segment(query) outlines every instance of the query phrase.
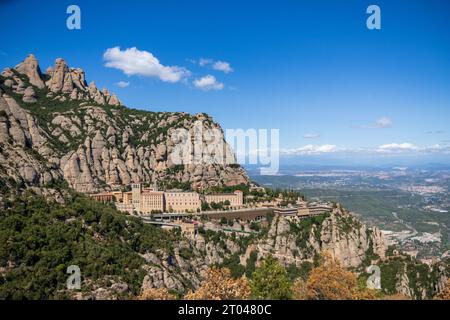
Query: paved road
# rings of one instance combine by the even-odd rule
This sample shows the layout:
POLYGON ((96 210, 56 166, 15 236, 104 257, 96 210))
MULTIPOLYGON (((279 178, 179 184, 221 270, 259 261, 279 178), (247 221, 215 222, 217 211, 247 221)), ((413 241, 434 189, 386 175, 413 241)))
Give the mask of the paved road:
POLYGON ((202 216, 217 215, 232 214, 241 213, 243 214, 248 213, 252 213, 256 212, 261 211, 262 214, 266 214, 274 209, 267 207, 260 207, 258 208, 248 208, 231 210, 221 211, 211 211, 196 213, 171 213, 155 214, 152 216, 156 219, 161 218, 166 218, 184 216, 202 216))

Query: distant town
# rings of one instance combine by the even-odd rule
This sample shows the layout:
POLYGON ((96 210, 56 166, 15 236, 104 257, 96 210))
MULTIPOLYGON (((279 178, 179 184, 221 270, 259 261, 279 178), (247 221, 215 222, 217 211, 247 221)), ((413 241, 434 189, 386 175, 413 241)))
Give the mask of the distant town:
POLYGON ((364 168, 356 166, 319 168, 298 167, 296 166, 282 167, 280 176, 262 176, 250 173, 251 179, 260 185, 275 188, 288 188, 301 191, 310 200, 319 199, 323 201, 335 201, 341 203, 348 209, 360 217, 370 226, 377 226, 381 228, 389 242, 399 248, 404 252, 427 263, 432 263, 437 259, 443 259, 450 255, 450 231, 448 226, 450 219, 450 169, 446 166, 435 166, 364 168))

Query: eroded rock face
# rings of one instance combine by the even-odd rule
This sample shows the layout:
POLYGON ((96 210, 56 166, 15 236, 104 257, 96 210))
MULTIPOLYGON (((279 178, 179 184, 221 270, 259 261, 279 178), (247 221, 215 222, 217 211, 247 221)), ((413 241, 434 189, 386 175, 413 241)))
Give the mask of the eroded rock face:
MULTIPOLYGON (((98 189, 98 185, 102 181, 112 188, 118 185, 128 184, 134 181, 143 181, 155 183, 169 179, 173 179, 182 183, 189 183, 194 188, 204 188, 212 186, 245 184, 249 181, 242 168, 224 166, 220 164, 208 164, 186 165, 176 171, 169 155, 173 153, 175 147, 170 136, 161 136, 153 142, 139 140, 139 145, 130 144, 131 137, 134 141, 142 135, 128 127, 123 128, 113 119, 109 118, 105 111, 98 107, 91 107, 87 106, 81 108, 85 114, 83 120, 87 127, 89 137, 82 141, 82 147, 63 156, 61 160, 61 168, 65 178, 74 189, 84 192, 92 192, 98 189)), ((53 129, 53 133, 59 135, 64 131, 68 132, 73 138, 81 136, 83 130, 79 128, 75 117, 61 114, 55 117, 52 123, 61 130, 53 129)), ((148 122, 135 119, 135 123, 140 126, 152 124, 148 122)), ((188 129, 195 122, 195 118, 182 125, 188 129)))
MULTIPOLYGON (((18 161, 12 164, 18 174, 17 178, 35 186, 46 183, 52 177, 64 178, 73 189, 82 192, 92 192, 114 189, 132 182, 165 183, 189 185, 193 188, 205 188, 215 186, 244 184, 249 182, 243 168, 228 165, 234 163, 234 155, 226 144, 228 163, 215 163, 201 162, 177 166, 171 157, 176 147, 172 137, 174 132, 180 128, 192 133, 200 120, 202 130, 214 128, 220 132, 217 141, 224 142, 223 134, 220 127, 207 116, 178 113, 128 112, 122 109, 112 107, 121 105, 115 94, 110 94, 107 89, 99 90, 93 81, 87 86, 83 69, 71 69, 63 59, 57 59, 54 67, 47 70, 48 80, 45 87, 39 93, 50 99, 64 103, 71 101, 70 109, 66 107, 59 109, 57 103, 50 106, 43 105, 36 93, 41 88, 27 83, 38 83, 41 76, 35 57, 31 56, 17 67, 20 71, 6 68, 1 74, 0 83, 2 90, 22 94, 22 101, 17 101, 6 93, 2 91, 0 102, 8 116, 1 118, 0 125, 1 142, 12 147, 19 146, 33 151, 35 157, 40 157, 39 161, 51 163, 52 173, 43 177, 35 165, 18 161), (42 108, 37 112, 35 107, 29 111, 25 106, 29 103, 36 103, 42 108), (18 77, 17 71, 25 77, 18 77)), ((214 141, 204 138, 202 142, 204 147, 213 146, 214 141)))
MULTIPOLYGON (((70 68, 64 59, 60 58, 56 59, 54 67, 48 67, 46 73, 48 80, 44 83, 44 78, 40 70, 38 62, 32 53, 23 62, 16 66, 14 70, 19 73, 28 77, 29 83, 41 90, 46 88, 51 92, 46 96, 51 97, 63 102, 69 99, 73 100, 94 101, 102 106, 107 104, 115 106, 121 105, 120 101, 115 94, 111 94, 106 90, 99 91, 93 82, 88 87, 86 82, 85 73, 81 68, 70 68)), ((24 94, 25 89, 25 85, 21 79, 15 76, 13 70, 7 68, 2 73, 3 76, 10 79, 6 79, 4 84, 8 87, 13 88, 15 93, 24 94)), ((34 99, 28 96, 24 100, 30 101, 34 99)))
POLYGON ((298 218, 277 218, 273 220, 269 233, 268 239, 257 244, 260 254, 260 258, 276 252, 275 256, 285 265, 294 264, 298 266, 304 261, 313 261, 315 253, 328 252, 344 267, 359 267, 369 252, 373 248, 374 253, 383 259, 387 248, 387 242, 379 230, 369 229, 355 218, 341 208, 336 208, 331 213, 322 223, 320 227, 314 226, 310 231, 309 236, 305 235, 308 239, 304 248, 299 248, 297 244, 298 237, 295 233, 295 226, 301 222, 298 218))
POLYGON ((108 104, 116 106, 121 105, 120 101, 119 100, 115 94, 114 94, 109 98, 108 103, 108 104))
POLYGON ((33 87, 29 86, 24 92, 24 95, 22 99, 24 102, 29 103, 33 103, 37 102, 36 95, 34 90, 33 87))
POLYGON ((20 73, 25 75, 28 76, 30 83, 35 86, 41 89, 45 87, 45 85, 42 79, 42 77, 38 62, 34 55, 30 54, 24 61, 15 67, 15 70, 20 73))
MULTIPOLYGON (((146 262, 146 275, 142 284, 143 289, 163 287, 180 292, 185 292, 190 289, 185 283, 190 283, 195 289, 199 286, 206 270, 211 266, 219 265, 234 254, 238 254, 240 263, 245 266, 253 251, 257 257, 256 264, 269 255, 273 256, 285 267, 294 265, 299 267, 305 262, 313 263, 314 257, 325 251, 333 253, 330 249, 334 245, 339 249, 334 252, 334 258, 340 262, 344 267, 360 267, 369 249, 368 242, 376 243, 380 250, 386 249, 384 239, 378 239, 353 217, 341 209, 336 209, 324 219, 318 230, 311 230, 312 234, 319 230, 318 234, 308 239, 307 235, 305 241, 298 242, 296 237, 301 236, 295 226, 301 222, 298 218, 284 217, 280 216, 274 218, 266 236, 253 241, 245 248, 241 248, 236 240, 230 237, 223 238, 221 243, 208 242, 200 235, 193 239, 182 241, 175 244, 173 256, 169 259, 169 255, 163 252, 149 253, 143 256, 146 262), (346 234, 337 231, 345 226, 338 216, 344 219, 355 219, 354 226, 346 230, 346 234), (189 259, 183 258, 180 254, 181 250, 190 252, 189 259), (355 236, 363 233, 367 233, 366 237, 355 236), (361 248, 355 251, 355 247, 361 248), (315 240, 319 238, 324 240, 315 240)), ((247 223, 241 221, 242 225, 236 225, 232 227, 239 229, 247 223)), ((214 225, 211 221, 204 228, 214 225)), ((384 252, 379 251, 384 257, 384 252)))
POLYGON ((65 80, 70 81, 72 80, 66 78, 67 73, 68 75, 69 69, 64 59, 58 58, 55 62, 55 67, 53 68, 50 80, 47 81, 46 84, 50 91, 54 92, 55 93, 59 92, 63 89, 65 80))
POLYGON ((85 73, 82 69, 78 68, 74 69, 71 69, 71 78, 75 87, 82 91, 85 91, 87 86, 85 78, 85 73))
POLYGON ((50 157, 53 152, 46 145, 48 138, 46 134, 38 125, 35 118, 19 106, 13 98, 5 94, 0 97, 0 112, 2 112, 2 116, 0 116, 0 141, 2 145, 0 149, 0 160, 2 171, 0 174, 0 179, 10 186, 12 180, 19 185, 22 184, 34 190, 36 193, 51 197, 62 202, 62 195, 58 192, 46 186, 53 182, 62 180, 63 176, 61 171, 58 168, 36 156, 37 153, 44 157, 50 157))
POLYGON ((343 213, 342 209, 335 209, 329 218, 325 220, 321 231, 320 242, 322 251, 330 252, 334 258, 338 260, 344 267, 356 267, 360 265, 366 257, 368 252, 371 251, 380 258, 384 260, 387 247, 387 243, 385 238, 377 228, 369 229, 363 224, 347 213, 343 213))

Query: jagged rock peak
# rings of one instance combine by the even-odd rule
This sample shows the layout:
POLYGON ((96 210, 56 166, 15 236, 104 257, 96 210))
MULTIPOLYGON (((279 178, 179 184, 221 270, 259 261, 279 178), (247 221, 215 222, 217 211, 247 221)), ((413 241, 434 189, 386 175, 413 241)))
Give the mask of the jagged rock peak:
POLYGON ((97 88, 95 84, 95 81, 91 81, 89 85, 89 91, 91 94, 95 94, 98 89, 97 88))
POLYGON ((110 98, 109 99, 108 103, 111 105, 117 106, 121 105, 121 102, 120 101, 115 94, 112 94, 110 98))
POLYGON ((68 80, 65 75, 69 73, 69 69, 64 59, 60 58, 58 58, 55 62, 55 66, 52 72, 50 80, 46 83, 47 87, 53 92, 55 93, 59 92, 63 89, 65 80, 68 80))
POLYGON ((42 79, 40 70, 39 65, 37 60, 33 54, 30 54, 26 59, 15 67, 15 70, 20 73, 28 76, 30 80, 30 83, 36 86, 41 89, 45 87, 45 85, 42 79))
POLYGON ((53 72, 53 67, 49 66, 46 71, 46 73, 48 76, 52 76, 53 72))
MULTIPOLYGON (((38 61, 32 53, 26 59, 14 68, 19 73, 28 76, 30 83, 40 89, 47 87, 51 92, 48 96, 55 96, 55 98, 65 102, 69 98, 72 100, 80 100, 87 101, 92 100, 101 105, 109 104, 117 106, 121 104, 117 96, 111 93, 106 89, 100 90, 96 87, 93 80, 88 87, 86 80, 85 73, 81 68, 70 68, 63 58, 56 58, 54 67, 47 67, 45 76, 41 73, 38 61), (68 95, 67 98, 64 94, 68 95), (44 78, 46 81, 44 84, 44 78)), ((13 70, 7 68, 1 74, 6 78, 5 85, 12 88, 16 92, 20 94, 24 94, 25 88, 23 81, 18 77, 14 75, 13 70)), ((32 95, 28 95, 27 102, 33 101, 32 95)))

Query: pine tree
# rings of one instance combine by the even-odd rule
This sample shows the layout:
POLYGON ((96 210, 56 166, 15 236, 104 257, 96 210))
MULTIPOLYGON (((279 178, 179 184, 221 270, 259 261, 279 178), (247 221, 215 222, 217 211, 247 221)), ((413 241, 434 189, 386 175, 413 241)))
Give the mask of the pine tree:
POLYGON ((252 294, 254 298, 259 299, 286 300, 291 298, 292 296, 291 284, 287 273, 284 267, 279 264, 276 259, 271 256, 262 261, 260 266, 255 271, 252 276, 251 284, 252 294))

